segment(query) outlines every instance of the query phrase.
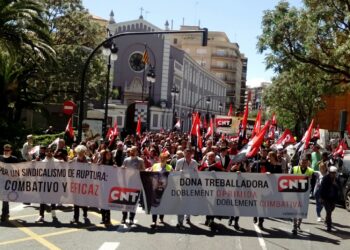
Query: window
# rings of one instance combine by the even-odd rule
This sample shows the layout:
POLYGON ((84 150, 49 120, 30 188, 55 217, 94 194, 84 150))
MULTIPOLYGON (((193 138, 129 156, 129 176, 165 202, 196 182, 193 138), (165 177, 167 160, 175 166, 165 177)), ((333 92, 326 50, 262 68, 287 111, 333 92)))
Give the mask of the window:
POLYGON ((158 123, 159 115, 158 114, 154 114, 153 117, 153 122, 152 127, 158 127, 158 123))
POLYGON ((207 54, 207 49, 205 48, 198 48, 196 51, 196 53, 200 55, 205 54, 207 54))
POLYGON ((122 125, 123 117, 122 116, 118 116, 116 117, 117 121, 117 124, 120 128, 122 125))
POLYGON ((177 40, 178 42, 177 38, 174 38, 173 43, 176 44, 177 44, 177 40))

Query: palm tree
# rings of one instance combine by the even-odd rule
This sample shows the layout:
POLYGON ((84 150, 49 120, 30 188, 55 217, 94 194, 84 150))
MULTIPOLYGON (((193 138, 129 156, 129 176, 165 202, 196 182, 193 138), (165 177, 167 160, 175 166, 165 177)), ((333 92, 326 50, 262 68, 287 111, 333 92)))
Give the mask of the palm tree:
POLYGON ((6 52, 10 54, 27 53, 31 58, 32 55, 47 59, 52 59, 54 56, 54 51, 50 45, 50 38, 48 30, 48 26, 45 21, 45 10, 44 6, 40 1, 30 0, 0 0, 0 47, 3 48, 3 52, 6 52))

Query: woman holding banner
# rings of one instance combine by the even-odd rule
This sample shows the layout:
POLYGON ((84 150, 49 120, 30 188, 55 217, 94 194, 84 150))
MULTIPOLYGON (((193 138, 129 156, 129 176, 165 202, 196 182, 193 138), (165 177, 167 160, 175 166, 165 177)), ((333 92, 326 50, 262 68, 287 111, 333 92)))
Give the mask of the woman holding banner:
MULTIPOLYGON (((77 155, 73 160, 73 162, 87 163, 89 162, 88 159, 85 154, 87 152, 87 148, 83 145, 80 145, 75 148, 75 153, 76 151, 77 155)), ((69 222, 72 224, 78 224, 79 222, 79 209, 82 208, 83 212, 83 215, 84 221, 87 225, 89 222, 89 220, 87 216, 88 209, 87 207, 83 207, 77 206, 79 205, 74 205, 74 216, 72 220, 69 222)))
MULTIPOLYGON (((101 150, 99 154, 100 154, 100 158, 98 164, 106 165, 110 165, 110 166, 114 165, 113 157, 112 152, 108 149, 103 149, 105 150, 101 150)), ((111 210, 101 209, 100 211, 102 218, 101 224, 103 224, 107 227, 111 226, 110 211, 111 210)))

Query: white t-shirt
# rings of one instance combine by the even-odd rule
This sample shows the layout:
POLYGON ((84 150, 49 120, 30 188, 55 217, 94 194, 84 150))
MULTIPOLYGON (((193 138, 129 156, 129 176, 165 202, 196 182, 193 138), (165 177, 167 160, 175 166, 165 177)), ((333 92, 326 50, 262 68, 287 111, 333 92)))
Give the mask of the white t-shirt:
POLYGON ((175 171, 198 171, 198 162, 193 159, 191 159, 190 163, 187 162, 185 158, 181 158, 183 159, 179 159, 176 164, 175 171))

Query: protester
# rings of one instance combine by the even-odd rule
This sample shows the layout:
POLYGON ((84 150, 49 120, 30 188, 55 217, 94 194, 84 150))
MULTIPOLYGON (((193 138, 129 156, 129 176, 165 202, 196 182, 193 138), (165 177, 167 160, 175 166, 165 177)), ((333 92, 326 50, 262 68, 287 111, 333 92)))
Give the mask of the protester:
MULTIPOLYGON (((132 146, 130 150, 130 156, 125 159, 123 163, 123 168, 128 169, 126 168, 130 168, 134 169, 138 171, 144 171, 145 169, 145 167, 143 159, 137 156, 138 152, 138 148, 136 146, 132 146)), ((129 212, 129 225, 133 225, 134 223, 135 213, 133 212, 129 212)), ((128 212, 124 211, 122 213, 122 219, 121 224, 126 224, 126 220, 128 215, 128 212)))
MULTIPOLYGON (((12 153, 12 146, 9 144, 5 144, 3 147, 3 155, 0 155, 0 162, 7 163, 17 163, 18 161, 17 157, 13 156, 12 153)), ((2 207, 1 222, 5 222, 8 221, 10 216, 9 211, 9 202, 7 201, 3 201, 2 203, 2 207)))
POLYGON ((314 173, 316 177, 316 183, 313 191, 316 203, 316 207, 317 221, 320 222, 322 221, 321 214, 321 213, 323 206, 320 195, 320 188, 323 178, 327 175, 328 171, 327 167, 325 163, 321 162, 319 165, 319 171, 315 171, 314 173))
MULTIPOLYGON (((100 152, 100 155, 101 157, 98 163, 99 164, 103 165, 107 165, 111 166, 115 164, 114 163, 112 153, 109 149, 105 149, 100 152)), ((101 209, 100 211, 102 218, 101 224, 103 224, 107 227, 111 226, 112 225, 111 222, 110 210, 105 209, 101 209)))
POLYGON ((66 163, 68 160, 68 153, 66 148, 65 141, 64 139, 59 139, 56 151, 55 150, 54 156, 56 159, 65 161, 66 163))
MULTIPOLYGON (((225 171, 225 170, 222 165, 221 162, 216 162, 215 157, 215 153, 211 151, 207 153, 207 161, 203 163, 199 170, 202 171, 220 171, 218 172, 225 171)), ((215 231, 216 230, 216 226, 214 221, 215 217, 215 215, 207 215, 206 218, 205 225, 209 226, 211 229, 211 230, 215 231)))
MULTIPOLYGON (((252 164, 251 172, 254 173, 258 173, 263 174, 269 172, 271 172, 271 167, 270 163, 267 158, 268 154, 268 152, 267 148, 263 147, 260 150, 260 159, 256 161, 252 164)), ((258 226, 261 230, 264 229, 264 224, 263 226, 264 220, 264 218, 262 217, 254 217, 253 220, 254 224, 258 223, 258 226)))
MULTIPOLYGON (((44 159, 42 159, 39 157, 35 160, 48 163, 59 162, 59 160, 55 159, 53 156, 54 153, 54 149, 50 147, 48 149, 46 146, 42 146, 41 145, 40 150, 45 150, 45 155, 44 159)), ((39 212, 39 216, 37 220, 36 219, 36 223, 39 223, 44 222, 44 213, 46 208, 46 204, 42 203, 40 205, 39 212)), ((55 223, 59 222, 58 221, 56 214, 56 204, 51 204, 51 209, 52 221, 55 223)))
MULTIPOLYGON (((306 175, 310 180, 312 176, 314 172, 314 170, 310 167, 309 166, 310 162, 308 157, 307 155, 303 155, 300 160, 300 162, 299 166, 294 166, 292 170, 292 174, 305 175, 306 175)), ((293 218, 293 228, 292 232, 295 236, 297 233, 299 229, 300 232, 301 228, 302 218, 293 218)))
POLYGON ((27 140, 24 144, 21 151, 22 157, 23 159, 27 161, 31 161, 33 159, 33 155, 31 154, 30 153, 31 149, 32 151, 33 145, 33 135, 27 135, 27 140))
MULTIPOLYGON (((83 211, 83 217, 85 224, 89 224, 90 223, 87 212, 88 212, 88 208, 84 206, 75 205, 74 203, 74 216, 72 220, 69 222, 72 224, 79 224, 80 207, 83 211)), ((85 163, 89 163, 89 159, 87 158, 85 154, 87 150, 87 149, 84 145, 80 145, 75 148, 75 152, 77 153, 77 158, 76 156, 73 160, 73 162, 85 163)))
MULTIPOLYGON (((159 163, 155 163, 152 167, 152 172, 157 172, 161 173, 174 171, 171 165, 166 163, 169 157, 169 154, 167 153, 161 153, 159 159, 159 163)), ((157 216, 156 214, 152 214, 152 222, 151 226, 152 228, 156 228, 157 224, 157 216)), ((164 224, 164 215, 159 215, 161 224, 164 224)))
POLYGON ((330 166, 329 171, 329 172, 323 179, 321 183, 320 190, 320 197, 326 211, 326 217, 325 222, 327 227, 327 231, 332 231, 332 212, 333 212, 335 208, 335 204, 337 200, 339 187, 336 180, 337 168, 334 166, 330 166))
MULTIPOLYGON (((186 148, 184 151, 185 157, 178 160, 177 160, 176 164, 175 171, 180 171, 192 173, 198 171, 198 163, 193 158, 192 160, 193 154, 193 150, 190 148, 186 148)), ((183 221, 186 216, 186 223, 189 224, 190 224, 190 215, 178 215, 178 220, 177 227, 179 228, 183 227, 183 221)))

